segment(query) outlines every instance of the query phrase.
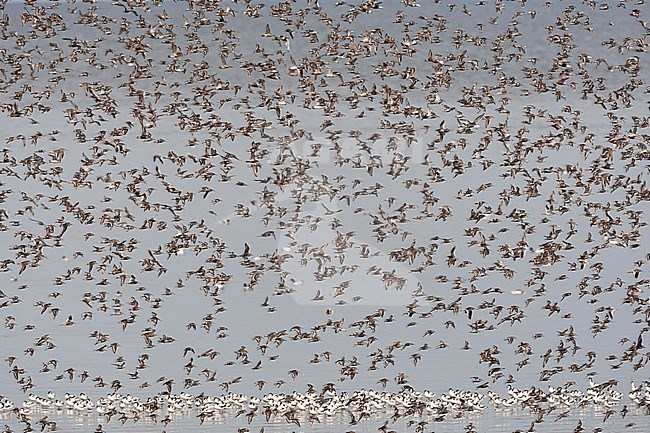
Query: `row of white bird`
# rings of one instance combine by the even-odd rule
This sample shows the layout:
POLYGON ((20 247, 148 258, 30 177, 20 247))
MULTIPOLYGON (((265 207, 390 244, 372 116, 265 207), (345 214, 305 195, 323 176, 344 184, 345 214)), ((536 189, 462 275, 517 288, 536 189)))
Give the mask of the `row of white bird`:
MULTIPOLYGON (((351 393, 328 390, 319 393, 312 390, 306 393, 294 392, 290 394, 270 393, 260 397, 231 393, 219 396, 193 395, 184 392, 178 395, 158 395, 142 400, 136 396, 113 393, 94 401, 84 393, 77 395, 66 393, 63 399, 59 399, 51 392, 45 397, 32 394, 21 406, 17 406, 7 398, 0 398, 0 412, 16 411, 20 414, 27 415, 33 412, 71 411, 77 413, 94 413, 110 417, 114 415, 133 419, 160 413, 166 410, 167 416, 197 412, 201 419, 225 417, 233 413, 237 416, 245 414, 250 418, 260 413, 265 414, 267 419, 279 416, 332 416, 348 413, 353 416, 368 417, 384 413, 406 412, 410 415, 421 415, 441 416, 450 413, 456 416, 471 412, 480 412, 488 407, 484 402, 486 397, 490 408, 496 411, 519 408, 562 407, 601 407, 609 409, 619 404, 623 397, 622 393, 609 386, 592 384, 584 391, 562 387, 550 387, 545 391, 536 387, 521 390, 510 387, 504 397, 490 391, 485 395, 477 392, 452 389, 438 397, 431 391, 414 391, 393 393, 362 389, 351 393)), ((632 384, 627 397, 639 407, 650 407, 650 381, 644 381, 640 386, 632 384)))
MULTIPOLYGON (((541 390, 519 390, 512 388, 508 390, 509 397, 504 398, 491 391, 487 393, 489 401, 496 409, 523 406, 523 407, 537 405, 541 402, 547 403, 548 406, 584 407, 588 405, 602 406, 608 408, 614 407, 621 401, 623 394, 619 391, 610 389, 604 390, 597 390, 592 388, 588 388, 585 393, 579 390, 571 390, 561 387, 557 388, 549 387, 549 391, 545 392, 541 390)), ((648 397, 647 403, 650 403, 650 387, 648 397)))

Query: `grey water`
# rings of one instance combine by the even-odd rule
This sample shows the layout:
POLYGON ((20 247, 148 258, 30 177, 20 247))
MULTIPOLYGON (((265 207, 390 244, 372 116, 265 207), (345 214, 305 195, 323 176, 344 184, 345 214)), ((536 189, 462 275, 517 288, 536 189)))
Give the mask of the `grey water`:
MULTIPOLYGON (((507 394, 509 385, 521 389, 567 386, 579 389, 612 380, 624 396, 611 417, 603 407, 571 408, 568 418, 552 411, 534 429, 549 432, 573 431, 580 422, 585 431, 649 431, 647 412, 626 398, 632 381, 648 380, 648 306, 647 177, 648 168, 647 5, 643 2, 422 2, 417 8, 406 2, 356 2, 286 3, 218 2, 21 2, 3 4, 0 49, 1 279, 0 394, 20 406, 30 395, 83 393, 96 400, 116 390, 143 399, 166 391, 165 381, 174 380, 172 393, 261 395, 318 389, 332 382, 340 393, 364 388, 399 392, 404 385, 441 394, 452 388, 507 394), (411 263, 399 257, 409 247, 420 248, 411 263), (494 351, 497 362, 484 362, 485 351, 494 351), (645 342, 631 357, 625 357, 637 341, 645 342), (463 132, 464 119, 476 123, 463 132)), ((350 426, 348 413, 299 426, 258 415, 249 426, 244 416, 199 421, 194 414, 176 415, 167 426, 147 420, 108 421, 95 413, 33 411, 34 422, 45 415, 65 431, 146 431, 377 431, 388 420, 388 430, 414 431, 422 420, 424 431, 527 431, 536 417, 526 409, 488 410, 438 422, 425 418, 373 418, 350 426)), ((23 428, 15 410, 0 417, 14 431, 23 428)))

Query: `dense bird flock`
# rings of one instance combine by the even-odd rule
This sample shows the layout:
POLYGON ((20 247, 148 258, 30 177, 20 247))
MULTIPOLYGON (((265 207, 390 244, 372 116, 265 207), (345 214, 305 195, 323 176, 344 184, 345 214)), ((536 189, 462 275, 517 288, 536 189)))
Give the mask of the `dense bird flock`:
POLYGON ((647 6, 644 1, 392 1, 122 1, 10 2, 0 1, 0 228, 1 235, 0 345, 5 367, 0 380, 0 414, 8 431, 56 431, 64 412, 98 417, 97 430, 136 422, 143 428, 172 428, 179 414, 192 414, 201 423, 235 417, 240 431, 315 427, 335 419, 347 431, 376 418, 375 429, 429 431, 451 419, 469 417, 463 431, 474 432, 478 414, 518 410, 530 414, 525 428, 531 432, 562 420, 565 431, 589 431, 575 412, 592 408, 599 432, 613 423, 630 431, 647 431, 650 400, 648 332, 650 323, 647 226, 649 140, 647 6))

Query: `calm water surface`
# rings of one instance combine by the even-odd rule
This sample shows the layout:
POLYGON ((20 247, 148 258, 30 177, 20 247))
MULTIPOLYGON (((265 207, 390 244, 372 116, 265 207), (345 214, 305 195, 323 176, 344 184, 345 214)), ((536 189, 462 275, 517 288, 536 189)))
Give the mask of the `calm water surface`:
MULTIPOLYGON (((258 4, 174 2, 115 5, 107 1, 27 4, 10 0, 2 8, 0 99, 2 266, 0 352, 5 360, 0 393, 20 407, 30 394, 86 394, 94 401, 116 390, 143 399, 166 391, 165 381, 173 379, 173 393, 220 395, 229 391, 254 396, 335 385, 338 392, 371 389, 399 392, 405 385, 441 395, 452 388, 507 394, 509 385, 522 389, 566 386, 584 391, 590 382, 613 381, 623 397, 606 421, 602 405, 548 412, 535 431, 614 431, 648 432, 647 413, 628 399, 629 383, 647 381, 648 299, 646 222, 648 137, 646 28, 647 6, 642 2, 504 2, 499 4, 427 2, 412 8, 405 2, 342 2, 258 4), (497 360, 486 363, 486 350, 497 360), (414 250, 413 260, 400 256, 414 250)), ((395 431, 496 432, 528 431, 535 417, 526 409, 495 411, 490 405, 483 412, 438 421, 422 416, 390 421, 391 412, 351 426, 348 413, 296 425, 258 413, 249 426, 244 415, 199 421, 195 412, 174 416, 168 425, 60 411, 30 413, 34 430, 44 415, 64 431, 167 431, 378 431, 384 426, 395 431)), ((0 421, 16 432, 26 426, 7 410, 0 421)))

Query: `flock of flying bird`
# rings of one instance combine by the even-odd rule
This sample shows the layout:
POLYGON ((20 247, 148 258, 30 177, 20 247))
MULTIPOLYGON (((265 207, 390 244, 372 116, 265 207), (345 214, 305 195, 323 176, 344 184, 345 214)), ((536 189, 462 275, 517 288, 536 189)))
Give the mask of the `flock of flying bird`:
MULTIPOLYGON (((2 235, 0 318, 4 324, 0 339, 6 370, 0 381, 0 416, 28 431, 61 429, 50 417, 67 410, 133 422, 143 419, 167 426, 177 414, 194 411, 201 422, 222 417, 281 419, 299 426, 335 418, 354 426, 368 418, 380 417, 379 432, 401 419, 418 433, 450 417, 516 407, 533 413, 528 432, 571 416, 571 408, 593 406, 603 410, 603 424, 632 411, 650 415, 647 336, 650 325, 647 226, 649 139, 648 84, 644 81, 649 27, 643 16, 645 1, 532 2, 495 0, 472 3, 396 1, 214 1, 74 0, 64 3, 4 2, 0 12, 0 140, 0 231, 2 235), (437 385, 441 375, 464 379, 475 391, 437 385), (60 390, 66 382, 74 391, 59 399, 49 389, 60 390), (627 393, 616 390, 637 378, 627 393)), ((573 431, 587 431, 581 419, 573 431)))

